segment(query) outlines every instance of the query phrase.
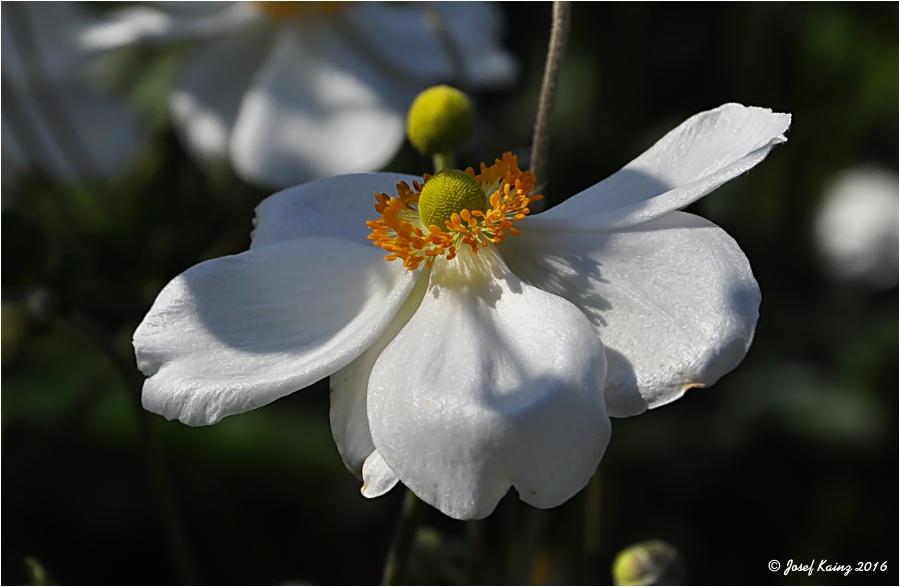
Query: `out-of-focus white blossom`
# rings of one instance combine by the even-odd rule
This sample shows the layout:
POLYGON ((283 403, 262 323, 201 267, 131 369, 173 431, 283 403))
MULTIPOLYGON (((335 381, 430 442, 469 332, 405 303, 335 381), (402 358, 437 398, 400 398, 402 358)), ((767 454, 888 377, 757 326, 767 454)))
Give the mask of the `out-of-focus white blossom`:
POLYGON ((7 185, 19 174, 32 170, 39 170, 59 181, 108 179, 124 169, 136 154, 140 138, 137 121, 126 108, 102 89, 90 83, 85 71, 89 60, 97 55, 97 51, 82 46, 79 41, 84 31, 93 24, 74 2, 3 2, 2 7, 2 133, 3 183, 7 185))
POLYGON ((516 65, 500 45, 502 22, 495 5, 479 2, 418 3, 187 2, 126 9, 84 37, 90 46, 110 47, 141 41, 172 42, 192 41, 170 99, 174 119, 190 152, 207 163, 230 163, 245 180, 271 187, 285 187, 316 178, 380 168, 391 160, 405 139, 405 113, 416 95, 426 87, 458 77, 445 46, 429 27, 426 11, 435 11, 443 20, 447 35, 458 52, 466 78, 475 87, 496 87, 513 81, 516 65))
POLYGON ((824 191, 814 225, 816 243, 826 269, 831 275, 839 279, 860 282, 874 288, 889 288, 898 286, 898 205, 900 201, 900 180, 897 173, 871 166, 861 166, 843 172, 834 178, 824 191))

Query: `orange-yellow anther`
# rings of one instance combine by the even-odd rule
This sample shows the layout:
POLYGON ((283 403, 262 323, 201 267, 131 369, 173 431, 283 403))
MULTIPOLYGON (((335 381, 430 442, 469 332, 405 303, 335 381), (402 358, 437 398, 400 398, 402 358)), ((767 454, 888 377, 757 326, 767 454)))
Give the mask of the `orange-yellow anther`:
POLYGON ((414 180, 412 188, 405 181, 397 184, 397 198, 384 193, 375 194, 376 203, 375 208, 382 218, 366 222, 372 233, 368 238, 389 253, 384 260, 402 260, 405 267, 411 270, 417 269, 424 263, 426 267, 431 267, 435 259, 442 256, 452 260, 461 246, 468 245, 476 255, 479 248, 502 241, 507 232, 515 236, 522 234, 513 224, 530 214, 529 204, 542 198, 540 194, 530 195, 535 183, 535 177, 531 172, 518 169, 517 158, 509 152, 489 167, 482 162, 479 175, 471 168, 464 171, 482 187, 488 205, 484 210, 464 208, 450 213, 442 228, 432 223, 426 226, 419 213, 420 193, 433 176, 425 175, 423 184, 414 180))

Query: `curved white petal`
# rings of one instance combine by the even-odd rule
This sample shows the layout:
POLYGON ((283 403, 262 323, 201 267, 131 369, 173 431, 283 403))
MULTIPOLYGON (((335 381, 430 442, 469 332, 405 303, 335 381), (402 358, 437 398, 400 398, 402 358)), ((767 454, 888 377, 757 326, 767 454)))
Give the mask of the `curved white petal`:
POLYGON ((364 482, 360 492, 367 498, 373 498, 378 497, 386 493, 398 483, 399 479, 385 462, 377 450, 371 453, 362 466, 362 474, 364 482))
POLYGON ((226 416, 262 406, 333 373, 360 355, 386 328, 415 283, 411 271, 382 262, 376 249, 337 239, 318 237, 289 241, 198 264, 167 284, 135 333, 134 342, 139 368, 148 377, 143 388, 143 405, 147 409, 190 425, 212 424, 226 416))
POLYGON ((249 88, 256 72, 266 58, 274 37, 271 28, 261 21, 209 40, 201 44, 186 57, 179 72, 177 85, 169 99, 173 117, 188 147, 198 158, 209 163, 225 163, 228 159, 231 133, 245 93, 249 88))
POLYGON ((370 374, 378 358, 390 342, 394 339, 416 312, 425 294, 429 281, 427 272, 417 272, 415 286, 389 325, 374 343, 369 346, 361 355, 349 364, 333 374, 330 379, 330 422, 333 436, 344 464, 350 471, 359 476, 364 463, 375 449, 369 428, 366 406, 367 391, 370 374))
POLYGON ((411 99, 411 91, 399 88, 342 40, 328 20, 282 27, 270 55, 244 99, 232 137, 231 152, 235 170, 246 179, 265 186, 285 187, 315 178, 377 169, 389 162, 404 141, 405 121, 402 109, 411 99))
POLYGON ((761 162, 774 146, 786 141, 784 134, 790 125, 791 114, 773 113, 770 109, 732 104, 726 104, 715 109, 695 115, 667 134, 648 150, 615 174, 549 210, 526 220, 530 223, 563 227, 592 229, 629 226, 684 207, 761 162))
POLYGON ((630 416, 675 400, 691 387, 710 385, 739 364, 750 346, 758 316, 760 292, 747 259, 735 241, 714 223, 684 212, 672 212, 657 219, 618 231, 571 232, 533 228, 503 242, 502 250, 512 270, 527 282, 568 299, 585 313, 597 329, 607 351, 608 371, 605 391, 609 413, 615 417, 630 416))
POLYGON ((279 192, 265 199, 257 206, 252 237, 251 249, 295 238, 314 236, 327 236, 346 239, 373 247, 372 241, 367 238, 371 231, 366 225, 366 221, 377 219, 379 215, 375 210, 375 193, 384 193, 396 197, 396 184, 404 181, 411 185, 414 180, 422 181, 422 177, 388 173, 371 173, 344 175, 312 181, 279 192))
POLYGON ((194 38, 208 38, 240 27, 247 23, 262 19, 262 15, 245 2, 163 2, 153 7, 143 6, 128 8, 111 13, 107 18, 86 29, 80 34, 79 44, 86 49, 112 49, 140 42, 170 42, 194 38))
POLYGON ((537 507, 555 507, 586 486, 606 447, 610 431, 602 393, 605 370, 604 350, 592 327, 579 310, 565 300, 519 281, 491 249, 484 249, 476 256, 464 250, 455 260, 435 263, 428 292, 415 315, 379 358, 369 378, 368 417, 374 444, 392 471, 422 499, 453 518, 481 518, 490 514, 511 485, 516 487, 521 499, 537 507))
POLYGON ((498 41, 503 37, 502 17, 497 7, 487 2, 377 3, 366 2, 351 6, 342 11, 338 17, 349 27, 347 34, 360 50, 379 59, 386 66, 400 71, 405 78, 422 87, 455 78, 451 61, 430 25, 426 10, 435 9, 437 18, 442 18, 446 28, 462 58, 466 76, 472 83, 484 87, 499 87, 513 82, 517 73, 517 64, 498 41))

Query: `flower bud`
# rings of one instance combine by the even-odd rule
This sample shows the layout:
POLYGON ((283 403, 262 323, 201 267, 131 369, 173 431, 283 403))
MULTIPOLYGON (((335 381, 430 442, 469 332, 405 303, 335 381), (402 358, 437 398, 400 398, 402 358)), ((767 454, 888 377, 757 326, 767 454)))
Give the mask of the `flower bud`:
POLYGON ((424 154, 451 153, 461 148, 473 135, 475 124, 475 113, 467 96, 459 90, 445 85, 430 88, 421 93, 414 101, 408 114, 407 133, 410 141, 417 150, 424 154))
POLYGON ((613 564, 613 580, 615 585, 678 585, 683 584, 686 576, 686 566, 683 559, 677 550, 669 544, 660 540, 650 540, 631 545, 619 552, 613 564))

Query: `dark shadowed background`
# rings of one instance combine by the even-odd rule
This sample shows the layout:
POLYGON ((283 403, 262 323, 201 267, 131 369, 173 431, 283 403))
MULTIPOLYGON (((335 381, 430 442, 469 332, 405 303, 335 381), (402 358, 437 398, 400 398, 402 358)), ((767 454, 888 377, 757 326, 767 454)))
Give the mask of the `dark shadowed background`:
MULTIPOLYGON (((560 508, 536 516, 511 493, 484 525, 487 580, 544 583, 608 583, 614 554, 635 541, 661 538, 680 550, 691 584, 896 584, 898 580, 898 293, 896 277, 885 284, 838 276, 817 251, 815 221, 825 191, 848 169, 878 169, 896 176, 898 161, 898 4, 713 4, 575 3, 571 39, 554 117, 546 195, 555 203, 610 175, 690 115, 733 101, 794 114, 787 144, 777 147, 760 166, 688 208, 722 226, 738 241, 750 260, 764 296, 755 342, 743 363, 712 388, 693 390, 676 403, 631 419, 614 420, 612 439, 594 485, 560 508), (887 570, 864 573, 772 573, 766 565, 772 561, 887 562, 887 570), (535 532, 533 565, 508 550, 504 537, 535 532)), ((153 115, 152 144, 125 178, 109 186, 62 187, 37 174, 3 186, 2 429, 2 583, 27 583, 25 557, 33 557, 59 584, 179 582, 154 493, 146 443, 122 376, 78 325, 87 315, 126 357, 132 333, 163 284, 198 261, 247 249, 254 206, 267 194, 227 174, 211 176, 186 157, 163 109, 173 60, 167 53, 151 51, 129 56, 153 68, 132 88, 131 99, 153 115)), ((400 488, 371 502, 360 495, 358 481, 344 469, 329 431, 327 381, 262 408, 198 430, 149 416, 170 476, 174 499, 201 582, 210 583, 377 583, 403 493, 400 488)), ((549 30, 549 3, 506 4, 507 45, 521 61, 523 75, 513 90, 477 95, 481 118, 479 138, 459 159, 466 167, 508 151, 527 154, 549 30)), ((469 560, 465 526, 430 510, 417 543, 410 581, 443 584, 466 583, 469 560)), ((387 169, 412 173, 430 172, 430 163, 407 145, 387 169)))

